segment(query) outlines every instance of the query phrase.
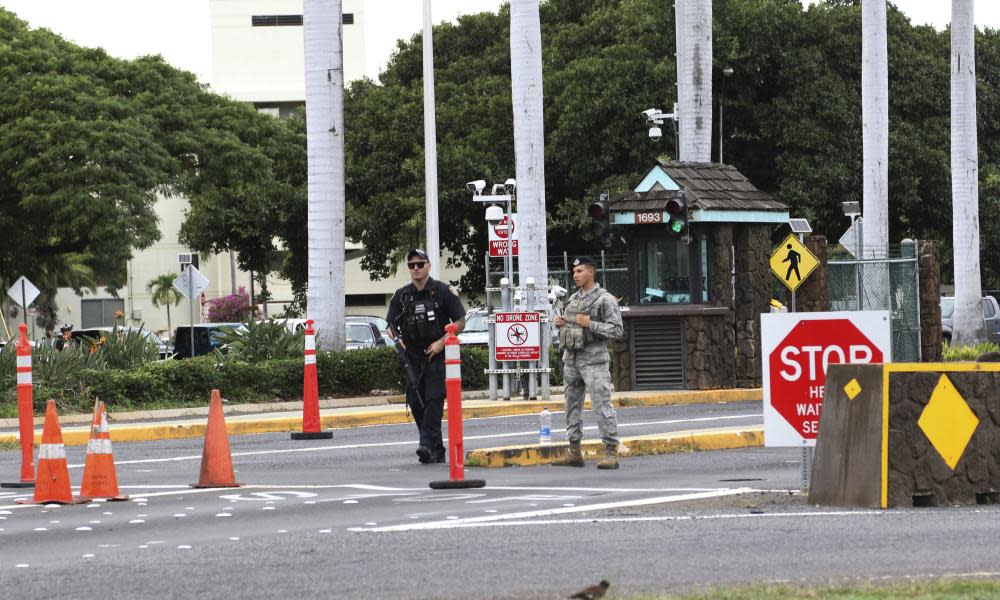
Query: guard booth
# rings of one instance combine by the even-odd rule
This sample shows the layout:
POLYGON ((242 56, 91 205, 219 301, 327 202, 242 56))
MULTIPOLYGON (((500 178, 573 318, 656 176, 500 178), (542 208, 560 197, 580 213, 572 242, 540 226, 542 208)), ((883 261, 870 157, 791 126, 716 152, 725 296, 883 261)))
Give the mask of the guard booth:
POLYGON ((613 231, 624 236, 629 253, 630 275, 627 310, 623 310, 624 336, 613 345, 613 377, 616 390, 671 389, 711 389, 761 386, 760 335, 760 314, 770 310, 770 236, 775 227, 788 222, 788 206, 753 186, 736 168, 725 164, 663 161, 652 166, 635 189, 610 200, 613 231))

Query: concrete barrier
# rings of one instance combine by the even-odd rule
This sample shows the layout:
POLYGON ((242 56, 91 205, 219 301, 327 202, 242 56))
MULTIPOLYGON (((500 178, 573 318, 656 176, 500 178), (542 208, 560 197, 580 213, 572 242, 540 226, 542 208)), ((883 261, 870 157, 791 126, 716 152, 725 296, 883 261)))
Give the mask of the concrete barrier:
POLYGON ((829 365, 808 501, 813 504, 868 507, 931 506, 995 503, 1000 494, 1000 363, 899 363, 880 365, 829 365))

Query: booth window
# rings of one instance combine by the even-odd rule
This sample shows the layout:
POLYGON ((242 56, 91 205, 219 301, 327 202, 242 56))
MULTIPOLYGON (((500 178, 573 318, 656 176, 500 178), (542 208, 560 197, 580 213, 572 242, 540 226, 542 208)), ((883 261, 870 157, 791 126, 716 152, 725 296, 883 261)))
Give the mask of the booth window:
POLYGON ((658 237, 640 242, 638 250, 638 275, 640 304, 667 303, 701 303, 708 299, 707 281, 707 241, 696 238, 689 243, 672 238, 658 237))

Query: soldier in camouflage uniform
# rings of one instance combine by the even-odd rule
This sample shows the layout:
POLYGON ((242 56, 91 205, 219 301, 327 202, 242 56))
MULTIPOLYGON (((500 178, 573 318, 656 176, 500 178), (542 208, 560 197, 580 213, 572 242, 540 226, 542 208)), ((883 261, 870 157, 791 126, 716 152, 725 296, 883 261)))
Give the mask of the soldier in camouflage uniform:
POLYGON ((565 396, 565 409, 569 450, 568 458, 555 462, 557 466, 584 467, 581 449, 582 429, 582 415, 585 392, 590 391, 593 410, 597 417, 599 429, 606 451, 604 459, 597 465, 599 469, 618 469, 618 441, 616 414, 611 401, 611 384, 610 363, 607 342, 621 337, 623 330, 621 315, 616 299, 595 281, 596 265, 590 257, 580 257, 573 260, 573 279, 579 290, 567 300, 563 316, 556 316, 555 323, 560 329, 560 342, 563 353, 565 396))

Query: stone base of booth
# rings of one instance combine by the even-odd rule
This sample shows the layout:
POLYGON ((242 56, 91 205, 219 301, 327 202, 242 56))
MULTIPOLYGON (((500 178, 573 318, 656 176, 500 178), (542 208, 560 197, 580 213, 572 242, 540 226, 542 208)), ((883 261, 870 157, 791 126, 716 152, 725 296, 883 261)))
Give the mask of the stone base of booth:
POLYGON ((930 506, 993 503, 1000 495, 1000 404, 995 395, 1000 386, 1000 363, 931 363, 927 364, 831 365, 827 373, 822 413, 809 494, 810 504, 871 507, 930 506))

